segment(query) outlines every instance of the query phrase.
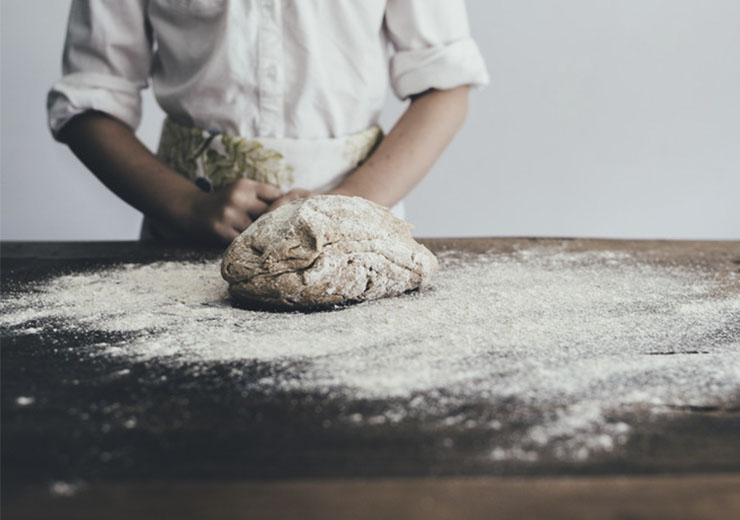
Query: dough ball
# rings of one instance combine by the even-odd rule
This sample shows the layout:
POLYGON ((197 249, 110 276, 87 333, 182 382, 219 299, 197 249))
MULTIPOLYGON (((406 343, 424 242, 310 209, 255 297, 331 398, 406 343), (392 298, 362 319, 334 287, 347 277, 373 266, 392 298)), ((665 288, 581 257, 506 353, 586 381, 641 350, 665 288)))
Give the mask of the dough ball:
POLYGON ((393 296, 425 286, 439 267, 435 256, 425 247, 414 240, 411 234, 412 226, 394 216, 388 209, 359 197, 321 195, 294 201, 262 216, 231 243, 224 256, 221 269, 222 276, 229 284, 229 293, 234 301, 245 306, 284 309, 310 309, 393 296))

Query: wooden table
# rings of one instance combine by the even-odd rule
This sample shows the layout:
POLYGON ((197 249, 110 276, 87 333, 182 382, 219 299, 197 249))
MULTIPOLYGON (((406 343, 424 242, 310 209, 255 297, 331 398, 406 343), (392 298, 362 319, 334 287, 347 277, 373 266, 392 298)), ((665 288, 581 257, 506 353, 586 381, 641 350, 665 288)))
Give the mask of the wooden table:
MULTIPOLYGON (((123 360, 96 358, 84 363, 67 351, 100 339, 75 336, 61 329, 51 337, 7 335, 2 338, 2 518, 323 518, 740 518, 740 403, 720 409, 689 407, 659 421, 646 421, 621 451, 574 463, 548 459, 534 464, 481 462, 470 455, 484 439, 460 431, 452 449, 439 447, 451 433, 430 431, 421 424, 388 425, 363 431, 322 428, 323 422, 341 412, 344 403, 318 395, 294 395, 289 398, 259 398, 241 393, 227 362, 195 375, 156 361, 126 366, 134 376, 123 381, 104 377, 122 367, 123 360), (105 409, 110 403, 141 418, 138 423, 158 426, 100 433, 105 409), (33 407, 17 407, 16 395, 31 387, 37 400, 33 407), (89 409, 89 420, 82 423, 68 413, 69 409, 89 409)), ((2 243, 2 291, 62 273, 76 272, 125 262, 144 263, 159 260, 216 259, 221 251, 114 242, 108 243, 2 243)), ((717 277, 735 277, 740 270, 740 242, 638 241, 550 239, 424 239, 432 250, 484 251, 559 245, 570 251, 620 250, 664 264, 711 269, 717 277)), ((378 404, 366 403, 368 414, 378 404)), ((241 378, 260 377, 248 371, 241 378)))

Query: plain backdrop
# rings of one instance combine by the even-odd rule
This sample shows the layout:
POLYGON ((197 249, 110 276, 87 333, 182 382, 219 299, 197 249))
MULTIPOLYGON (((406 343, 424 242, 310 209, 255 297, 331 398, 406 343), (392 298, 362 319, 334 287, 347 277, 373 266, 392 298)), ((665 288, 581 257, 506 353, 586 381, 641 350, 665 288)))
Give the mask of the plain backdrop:
MULTIPOLYGON (((423 183, 407 198, 407 213, 419 236, 488 236, 498 235, 740 239, 740 0, 468 0, 472 31, 485 57, 492 80, 489 87, 472 93, 469 120, 423 183)), ((46 128, 45 97, 49 86, 59 77, 69 0, 1 0, 2 138, 2 238, 6 240, 74 240, 135 239, 142 216, 110 193, 65 148, 52 140, 46 128)), ((163 117, 149 90, 145 94, 145 117, 137 134, 154 149, 163 117)), ((387 130, 404 107, 390 96, 382 121, 387 130)))

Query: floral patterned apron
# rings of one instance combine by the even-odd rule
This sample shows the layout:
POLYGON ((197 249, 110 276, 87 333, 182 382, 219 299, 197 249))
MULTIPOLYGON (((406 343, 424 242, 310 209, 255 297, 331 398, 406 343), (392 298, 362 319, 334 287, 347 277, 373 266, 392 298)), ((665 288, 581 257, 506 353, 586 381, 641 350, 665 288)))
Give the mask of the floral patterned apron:
MULTIPOLYGON (((340 185, 344 178, 368 158, 383 138, 381 127, 374 126, 355 134, 338 138, 316 139, 264 138, 249 139, 239 136, 227 135, 184 126, 166 118, 163 127, 157 157, 177 172, 191 180, 205 191, 217 190, 231 184, 240 178, 247 178, 260 182, 272 184, 285 192, 297 187, 324 193, 340 185)), ((141 234, 141 239, 168 240, 180 240, 185 238, 165 224, 145 217, 141 234)), ((401 203, 392 209, 399 217, 403 218, 403 208, 401 203)))

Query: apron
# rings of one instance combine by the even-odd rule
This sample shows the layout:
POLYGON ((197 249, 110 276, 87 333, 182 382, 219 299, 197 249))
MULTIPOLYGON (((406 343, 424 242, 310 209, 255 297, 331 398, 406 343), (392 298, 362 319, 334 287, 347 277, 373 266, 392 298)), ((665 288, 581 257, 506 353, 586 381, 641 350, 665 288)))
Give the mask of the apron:
MULTIPOLYGON (((167 118, 164 122, 157 157, 175 171, 188 178, 205 191, 213 191, 229 185, 242 177, 273 185, 286 192, 293 188, 302 188, 321 193, 331 190, 340 185, 349 174, 369 157, 383 138, 382 128, 375 126, 345 137, 320 139, 264 138, 251 139, 183 126, 167 118)), ((187 238, 164 223, 145 216, 141 233, 141 240, 186 240, 187 238)), ((391 209, 400 218, 404 217, 403 204, 399 203, 391 209)))

